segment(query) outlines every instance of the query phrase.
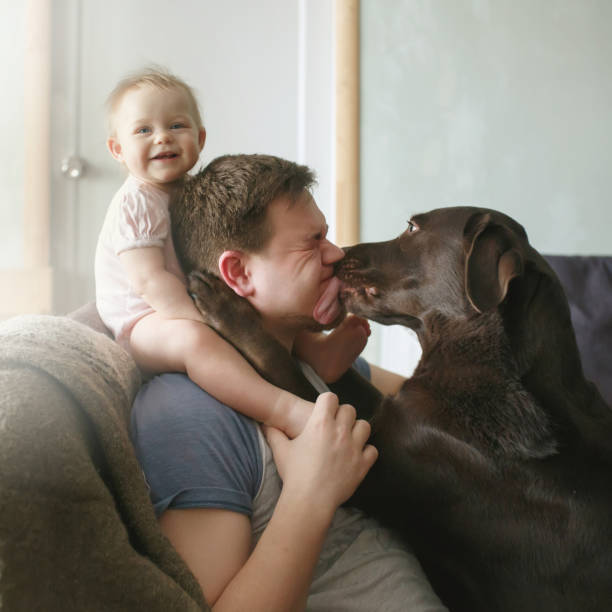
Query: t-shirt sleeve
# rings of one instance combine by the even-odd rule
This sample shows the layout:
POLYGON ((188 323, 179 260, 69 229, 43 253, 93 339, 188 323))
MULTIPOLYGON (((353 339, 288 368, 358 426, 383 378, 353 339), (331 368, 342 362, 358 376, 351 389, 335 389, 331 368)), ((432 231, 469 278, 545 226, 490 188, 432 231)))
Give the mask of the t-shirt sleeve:
POLYGON ((371 380, 371 372, 369 363, 361 356, 354 361, 353 366, 362 376, 368 380, 371 380))
POLYGON ((163 247, 170 231, 170 218, 168 209, 165 203, 159 195, 153 193, 147 194, 141 191, 130 191, 124 194, 119 205, 116 225, 113 234, 113 247, 117 255, 124 251, 136 248, 149 247, 163 247))
POLYGON ((166 509, 207 508, 227 509, 251 516, 253 503, 262 479, 263 465, 256 425, 252 420, 220 403, 182 374, 164 374, 149 381, 139 392, 134 403, 132 413, 131 433, 138 458, 145 474, 156 515, 160 516, 166 509))

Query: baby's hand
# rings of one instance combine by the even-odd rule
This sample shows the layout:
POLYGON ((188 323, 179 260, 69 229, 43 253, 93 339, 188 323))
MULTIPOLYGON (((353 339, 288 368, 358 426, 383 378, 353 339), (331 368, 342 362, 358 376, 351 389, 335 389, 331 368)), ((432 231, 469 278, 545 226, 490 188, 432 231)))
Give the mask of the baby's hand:
POLYGON ((339 405, 338 398, 329 392, 319 396, 311 416, 308 420, 302 434, 290 442, 279 430, 264 427, 264 432, 272 449, 276 465, 283 482, 283 490, 285 494, 293 493, 314 503, 317 509, 324 508, 332 512, 350 497, 378 456, 377 450, 367 442, 371 429, 366 421, 356 419, 355 409, 348 405, 339 405))

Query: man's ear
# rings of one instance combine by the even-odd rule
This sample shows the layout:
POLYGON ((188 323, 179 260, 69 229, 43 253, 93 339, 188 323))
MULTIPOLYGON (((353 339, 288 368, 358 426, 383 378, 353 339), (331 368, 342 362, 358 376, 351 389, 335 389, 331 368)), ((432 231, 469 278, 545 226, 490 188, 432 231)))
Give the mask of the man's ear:
POLYGON ((219 258, 218 264, 221 277, 230 288, 241 297, 247 297, 253 294, 253 289, 250 276, 245 266, 245 254, 239 251, 224 251, 219 258))
POLYGON ((201 152, 203 148, 205 143, 206 137, 206 131, 204 127, 201 127, 199 130, 198 137, 199 149, 201 152))
POLYGON ((107 147, 114 159, 122 163, 123 163, 124 159, 123 158, 121 145, 118 140, 110 137, 107 141, 107 147))

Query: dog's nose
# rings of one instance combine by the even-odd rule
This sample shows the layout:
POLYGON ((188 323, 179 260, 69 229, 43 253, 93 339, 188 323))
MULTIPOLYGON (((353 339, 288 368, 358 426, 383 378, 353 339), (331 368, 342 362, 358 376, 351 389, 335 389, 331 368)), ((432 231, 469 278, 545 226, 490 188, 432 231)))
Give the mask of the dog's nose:
POLYGON ((341 269, 345 271, 359 269, 364 264, 354 257, 347 255, 341 261, 337 262, 335 267, 336 271, 341 269))

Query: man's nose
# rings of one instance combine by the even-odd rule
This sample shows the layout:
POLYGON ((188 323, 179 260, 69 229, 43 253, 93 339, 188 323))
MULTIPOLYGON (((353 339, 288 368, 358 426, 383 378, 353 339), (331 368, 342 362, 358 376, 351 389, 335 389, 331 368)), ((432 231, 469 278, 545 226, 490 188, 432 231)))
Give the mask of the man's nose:
POLYGON ((322 260, 323 264, 330 265, 338 261, 344 257, 344 251, 333 243, 326 239, 323 244, 322 249, 322 260))

